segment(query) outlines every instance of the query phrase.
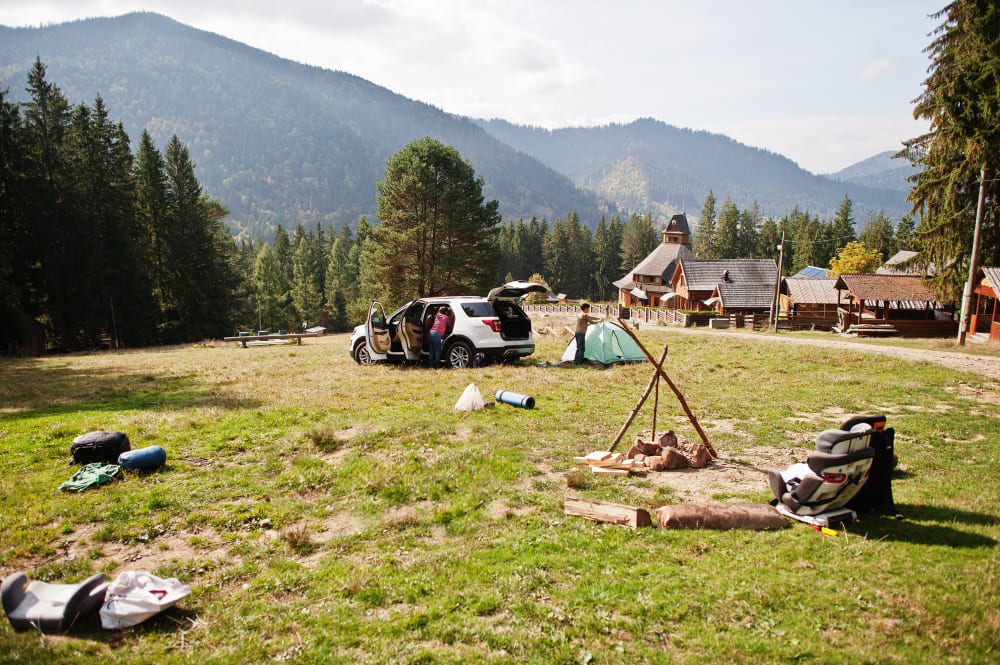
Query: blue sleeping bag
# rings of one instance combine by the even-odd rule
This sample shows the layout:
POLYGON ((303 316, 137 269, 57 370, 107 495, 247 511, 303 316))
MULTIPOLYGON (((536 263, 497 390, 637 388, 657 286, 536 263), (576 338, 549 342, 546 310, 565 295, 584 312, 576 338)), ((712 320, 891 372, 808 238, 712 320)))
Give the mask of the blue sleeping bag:
POLYGON ((131 470, 151 471, 160 468, 166 462, 166 451, 160 446, 149 446, 147 447, 131 450, 123 453, 119 456, 117 461, 119 466, 124 469, 131 470))

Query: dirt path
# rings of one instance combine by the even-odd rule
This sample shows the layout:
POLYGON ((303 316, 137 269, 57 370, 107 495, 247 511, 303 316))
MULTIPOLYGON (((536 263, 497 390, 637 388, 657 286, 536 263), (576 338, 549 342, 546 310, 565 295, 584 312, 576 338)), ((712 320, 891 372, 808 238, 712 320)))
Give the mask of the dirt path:
MULTIPOLYGON (((839 349, 864 353, 883 355, 916 362, 932 362, 955 370, 975 373, 1000 381, 1000 357, 970 354, 961 352, 939 351, 896 346, 865 344, 840 337, 831 333, 829 337, 817 338, 808 338, 730 331, 720 331, 696 327, 687 328, 674 326, 641 325, 640 330, 699 335, 717 335, 783 344, 792 344, 839 349)), ((536 329, 542 326, 560 327, 573 324, 573 316, 547 315, 540 317, 536 314, 533 318, 533 325, 536 329)))
MULTIPOLYGON (((720 332, 707 329, 671 327, 665 330, 690 334, 723 334, 728 336, 777 343, 804 345, 847 350, 856 352, 885 355, 905 360, 931 362, 956 370, 977 373, 1000 381, 1000 358, 959 352, 938 351, 905 347, 864 344, 837 337, 831 334, 830 338, 805 338, 734 332, 720 332)), ((650 327, 643 330, 655 329, 650 327)))

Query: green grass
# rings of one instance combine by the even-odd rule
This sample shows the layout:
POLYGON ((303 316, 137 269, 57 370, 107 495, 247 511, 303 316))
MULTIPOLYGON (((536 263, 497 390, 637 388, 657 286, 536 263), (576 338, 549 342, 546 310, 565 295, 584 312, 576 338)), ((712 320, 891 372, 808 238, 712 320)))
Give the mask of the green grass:
MULTIPOLYGON (((98 571, 146 570, 190 584, 194 592, 177 607, 135 628, 112 634, 91 621, 66 637, 0 631, 0 662, 247 663, 465 662, 594 663, 814 662, 827 663, 997 662, 1000 645, 997 539, 1000 535, 1000 386, 987 379, 922 363, 716 335, 688 335, 656 330, 640 333, 653 353, 670 346, 666 367, 722 457, 739 462, 768 449, 802 451, 815 434, 854 413, 888 412, 901 462, 893 492, 907 520, 868 516, 834 539, 800 525, 778 532, 630 531, 563 515, 566 492, 652 508, 683 499, 648 477, 606 478, 583 474, 571 458, 609 445, 651 376, 648 364, 593 370, 535 366, 559 358, 566 339, 540 339, 538 353, 523 364, 451 372, 388 366, 358 367, 347 357, 345 336, 308 341, 301 347, 242 348, 218 345, 0 362, 0 573, 26 569, 30 578, 72 582, 98 571), (69 445, 74 436, 96 428, 128 432, 134 447, 161 445, 169 452, 166 468, 75 496, 56 490, 70 476, 69 445), (500 388, 535 396, 534 411, 503 405, 469 414, 451 408, 470 381, 489 399, 500 388)), ((658 427, 697 437, 670 392, 661 388, 658 427)), ((756 488, 712 489, 706 501, 768 501, 770 492, 763 474, 756 488)), ((632 428, 649 429, 648 408, 632 428)))

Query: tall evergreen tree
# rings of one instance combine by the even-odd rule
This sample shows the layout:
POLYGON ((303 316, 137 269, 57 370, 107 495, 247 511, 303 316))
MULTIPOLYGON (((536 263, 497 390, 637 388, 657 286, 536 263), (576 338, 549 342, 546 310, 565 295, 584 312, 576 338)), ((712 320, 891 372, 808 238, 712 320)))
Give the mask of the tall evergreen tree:
POLYGON ((695 230, 692 246, 693 252, 697 258, 711 258, 713 245, 715 241, 716 225, 716 200, 711 188, 703 206, 699 220, 695 230))
POLYGON ((856 239, 855 219, 853 215, 853 202, 846 194, 843 200, 839 207, 835 216, 831 221, 829 231, 832 243, 832 250, 835 254, 841 249, 856 239))
POLYGON ((7 101, 8 90, 0 88, 0 320, 7 322, 5 326, 0 326, 0 352, 15 350, 31 332, 33 320, 38 313, 37 304, 30 295, 35 290, 32 285, 33 275, 30 270, 33 259, 28 250, 29 229, 26 203, 22 137, 21 118, 17 105, 7 101))
POLYGON ((71 166, 68 159, 67 138, 70 132, 71 108, 60 89, 46 79, 46 69, 37 58, 28 76, 29 101, 24 104, 23 122, 25 183, 25 195, 31 202, 32 223, 23 249, 32 259, 30 280, 37 286, 37 313, 47 329, 48 339, 58 345, 76 345, 86 343, 77 324, 79 294, 74 287, 81 282, 76 274, 81 268, 82 255, 77 250, 81 230, 76 222, 76 213, 71 206, 71 166))
POLYGON ((878 252, 882 263, 891 256, 894 244, 893 236, 894 236, 892 223, 883 211, 869 211, 861 233, 857 238, 866 249, 878 252))
POLYGON ((170 342, 191 340, 224 335, 230 327, 230 303, 228 263, 218 255, 214 227, 222 221, 214 218, 211 211, 225 208, 211 206, 194 174, 194 164, 190 161, 189 151, 174 134, 164 154, 166 182, 167 251, 168 263, 166 270, 170 282, 162 341, 170 342))
POLYGON ((759 258, 771 258, 777 262, 781 252, 778 248, 781 242, 781 235, 777 223, 771 218, 767 218, 761 225, 758 237, 756 250, 754 255, 759 258))
POLYGON ((711 250, 712 258, 725 259, 738 258, 739 248, 739 226, 740 214, 738 208, 727 196, 719 213, 715 237, 711 250))
POLYGON ((632 213, 623 229, 620 266, 625 272, 630 272, 655 249, 659 242, 654 227, 651 213, 644 216, 632 213))
POLYGON ((293 259, 294 266, 293 270, 292 299, 299 318, 305 323, 314 324, 321 322, 325 319, 323 304, 323 287, 319 251, 315 236, 308 234, 300 240, 293 259))
POLYGON ((739 220, 737 236, 737 258, 754 258, 756 255, 756 251, 758 243, 758 228, 761 222, 761 215, 758 203, 755 200, 752 208, 741 212, 739 220))
POLYGON ((500 222, 497 200, 486 202, 482 193, 484 179, 476 176, 471 163, 462 159, 456 149, 430 137, 410 142, 387 161, 384 179, 377 183, 377 208, 380 224, 374 231, 375 242, 365 268, 372 278, 394 299, 466 292, 483 292, 491 286, 495 278, 499 259, 496 243, 497 228, 500 222))
POLYGON ((894 234, 894 240, 892 254, 901 251, 918 251, 918 243, 915 234, 914 222, 910 215, 905 215, 901 221, 897 224, 894 234))
POLYGON ((549 234, 544 248, 545 268, 544 273, 547 277, 547 282, 553 290, 569 294, 572 297, 582 297, 577 290, 573 272, 576 264, 574 253, 575 234, 569 223, 561 219, 556 219, 549 234))
MULTIPOLYGON (((934 17, 943 20, 928 48, 932 61, 922 94, 917 100, 913 116, 930 122, 930 131, 905 143, 904 155, 921 170, 910 178, 914 184, 908 197, 920 219, 917 231, 923 261, 937 266, 934 279, 942 296, 958 296, 968 275, 976 210, 982 181, 986 201, 996 202, 1000 193, 1000 24, 1000 5, 991 0, 954 0, 934 17)), ((1000 220, 994 204, 987 207, 983 225, 980 261, 994 265, 1000 264, 1000 220)))
POLYGON ((258 322, 269 330, 289 327, 294 318, 294 314, 291 310, 291 302, 289 285, 275 253, 268 244, 265 244, 258 254, 254 271, 254 290, 258 307, 258 322))
POLYGON ((619 253, 622 243, 622 228, 620 220, 617 215, 613 218, 611 223, 606 223, 604 216, 602 216, 595 231, 593 241, 594 262, 593 266, 594 298, 600 300, 612 300, 615 296, 615 290, 612 282, 621 277, 619 253))
POLYGON ((135 229, 134 241, 139 261, 146 266, 146 273, 155 305, 156 328, 161 331, 165 323, 164 316, 170 297, 169 277, 166 270, 168 265, 168 239, 166 198, 167 182, 162 154, 157 150, 148 131, 142 132, 133 170, 134 191, 135 229))

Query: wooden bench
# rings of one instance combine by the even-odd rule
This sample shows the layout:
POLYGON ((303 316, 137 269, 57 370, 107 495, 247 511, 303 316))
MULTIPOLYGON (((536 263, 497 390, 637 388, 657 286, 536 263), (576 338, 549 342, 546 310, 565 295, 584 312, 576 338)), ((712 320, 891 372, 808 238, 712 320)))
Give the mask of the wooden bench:
POLYGON ((247 349, 247 343, 257 341, 265 341, 294 340, 297 345, 301 345, 303 338, 321 336, 317 333, 303 333, 299 334, 279 334, 257 335, 245 335, 230 337, 225 337, 224 341, 232 341, 241 343, 242 347, 247 349))

